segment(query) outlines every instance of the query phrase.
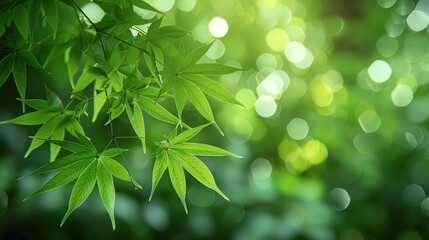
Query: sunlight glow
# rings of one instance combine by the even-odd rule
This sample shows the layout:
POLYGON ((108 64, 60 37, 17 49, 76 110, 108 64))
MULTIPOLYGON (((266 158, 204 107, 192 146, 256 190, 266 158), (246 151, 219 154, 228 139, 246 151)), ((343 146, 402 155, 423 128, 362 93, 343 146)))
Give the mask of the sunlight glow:
POLYGON ((368 70, 368 73, 370 77, 374 82, 381 83, 386 82, 390 77, 392 73, 392 70, 388 63, 384 62, 386 61, 379 60, 375 60, 371 65, 368 70))
POLYGON ((209 28, 211 35, 217 38, 221 38, 225 36, 227 34, 229 27, 227 22, 224 18, 218 17, 214 17, 209 23, 209 28))

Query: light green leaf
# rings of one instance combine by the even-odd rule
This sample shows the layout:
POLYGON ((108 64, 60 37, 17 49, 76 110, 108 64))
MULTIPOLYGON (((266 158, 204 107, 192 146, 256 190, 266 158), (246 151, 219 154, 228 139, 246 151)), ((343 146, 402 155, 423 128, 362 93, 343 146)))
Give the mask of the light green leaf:
POLYGON ((94 102, 93 100, 94 105, 93 109, 94 109, 93 115, 92 122, 95 122, 98 116, 106 101, 106 96, 105 91, 101 91, 101 92, 97 94, 96 90, 94 88, 94 102))
POLYGON ((101 156, 108 157, 114 157, 119 155, 124 152, 128 151, 128 149, 116 148, 110 148, 106 150, 104 150, 101 154, 101 156))
POLYGON ((207 44, 205 44, 199 47, 194 50, 183 59, 183 61, 178 61, 181 67, 178 69, 179 71, 190 66, 194 64, 200 59, 201 59, 204 55, 209 49, 213 44, 213 42, 207 44))
POLYGON ((8 55, 0 61, 0 87, 2 86, 9 76, 12 71, 14 59, 14 53, 12 53, 8 55))
POLYGON ((47 141, 54 144, 59 146, 64 149, 71 152, 82 152, 84 151, 93 153, 91 149, 87 146, 82 145, 74 142, 66 141, 62 140, 64 141, 49 139, 44 139, 47 141))
POLYGON ((144 153, 146 152, 145 130, 144 119, 142 111, 139 105, 140 104, 134 104, 134 109, 135 110, 131 111, 131 108, 127 102, 126 106, 127 114, 130 122, 138 138, 140 139, 144 153))
POLYGON ((56 109, 60 111, 62 111, 63 107, 62 101, 61 100, 56 93, 51 90, 45 85, 45 90, 47 97, 48 102, 56 109))
POLYGON ((47 100, 37 99, 18 99, 27 105, 35 110, 40 111, 54 111, 55 109, 51 106, 47 100))
POLYGON ((137 7, 148 10, 156 12, 161 13, 161 12, 153 7, 149 4, 147 3, 143 0, 132 0, 134 6, 135 5, 137 7))
POLYGON ((87 167, 87 166, 93 162, 89 161, 79 161, 75 163, 74 163, 63 169, 59 172, 53 177, 43 186, 38 190, 27 197, 23 200, 25 201, 37 194, 49 191, 55 189, 64 185, 78 178, 87 167))
POLYGON ((95 158, 93 157, 95 156, 91 156, 86 152, 81 152, 77 153, 74 153, 70 154, 58 159, 57 160, 46 164, 31 173, 19 178, 20 179, 30 176, 35 175, 41 174, 57 170, 68 166, 75 163, 82 161, 87 161, 95 158))
POLYGON ((177 112, 179 117, 179 119, 181 119, 182 113, 186 103, 186 94, 184 89, 183 88, 181 81, 176 81, 175 85, 173 87, 174 100, 175 100, 177 112))
POLYGON ((242 71, 242 69, 240 69, 216 63, 206 63, 204 64, 199 64, 191 65, 191 66, 184 69, 181 73, 201 74, 208 75, 223 75, 233 73, 237 71, 242 71))
POLYGON ((167 168, 168 156, 164 150, 161 154, 159 154, 155 161, 153 169, 152 178, 152 187, 149 199, 149 201, 151 200, 156 187, 164 173, 167 168))
POLYGON ((76 135, 79 141, 82 145, 86 147, 92 152, 95 154, 97 154, 97 150, 96 148, 89 138, 78 132, 76 132, 76 135))
POLYGON ((43 124, 54 117, 58 115, 58 113, 56 112, 50 112, 34 111, 36 112, 31 112, 20 116, 13 119, 0 122, 0 124, 5 124, 9 123, 21 125, 26 125, 30 126, 35 125, 39 125, 43 124))
POLYGON ((154 100, 142 96, 141 98, 140 96, 139 102, 141 105, 142 109, 155 118, 168 123, 175 124, 179 124, 180 120, 163 107, 159 104, 157 102, 156 104, 154 100))
POLYGON ((100 159, 102 161, 104 165, 109 171, 112 175, 122 180, 128 181, 132 181, 131 178, 131 177, 128 172, 123 165, 122 165, 115 160, 111 158, 105 156, 101 156, 100 159))
POLYGON ((243 106, 241 103, 236 100, 234 96, 219 83, 207 77, 199 75, 186 75, 188 76, 184 76, 184 78, 191 81, 196 85, 205 93, 211 97, 215 99, 226 103, 237 104, 243 106))
POLYGON ((180 163, 180 165, 184 168, 197 180, 207 187, 212 189, 218 193, 224 198, 229 201, 229 200, 226 196, 217 186, 213 176, 210 171, 207 167, 201 160, 194 156, 184 153, 177 151, 170 151, 170 156, 180 163))
POLYGON ((68 209, 60 225, 62 226, 70 214, 84 202, 93 190, 96 181, 97 175, 97 166, 94 160, 84 171, 80 176, 76 182, 72 191, 69 203, 68 209))
POLYGON ((190 101, 201 115, 206 119, 211 122, 214 122, 214 117, 211 108, 207 99, 201 90, 193 83, 189 81, 183 81, 183 86, 185 90, 186 95, 190 101))
POLYGON ((34 150, 40 146, 46 141, 42 139, 46 139, 50 137, 53 131, 54 131, 58 124, 61 120, 61 116, 57 116, 51 119, 41 126, 36 134, 32 140, 32 141, 24 157, 25 158, 34 150))
MULTIPOLYGON (((58 127, 52 132, 51 137, 51 139, 54 140, 62 141, 64 139, 65 131, 63 128, 58 127)), ((50 161, 53 162, 57 156, 60 150, 60 148, 59 146, 52 143, 50 145, 50 161)))
POLYGON ((171 90, 173 87, 176 79, 175 78, 173 75, 168 75, 168 76, 164 78, 160 89, 158 94, 157 99, 163 94, 171 90))
POLYGON ((103 165, 101 161, 97 161, 97 180, 99 192, 101 198, 106 210, 109 214, 112 225, 113 230, 115 230, 114 206, 115 204, 115 191, 113 179, 111 174, 105 166, 103 165))
POLYGON ((175 137, 172 141, 172 143, 173 145, 185 142, 189 140, 195 136, 197 134, 204 128, 212 124, 210 123, 209 123, 193 128, 192 128, 181 133, 175 137))
POLYGON ((186 196, 186 184, 185 175, 182 167, 177 160, 173 159, 172 159, 170 155, 167 159, 167 163, 169 171, 170 178, 173 186, 183 205, 186 213, 188 213, 186 202, 185 200, 186 196))
POLYGON ((148 43, 147 46, 147 53, 144 53, 144 58, 147 66, 150 72, 159 85, 161 82, 159 76, 157 65, 157 60, 155 57, 155 55, 150 43, 148 43))
POLYGON ((197 143, 179 143, 181 144, 173 145, 172 148, 174 149, 178 149, 192 155, 209 156, 229 156, 242 158, 239 156, 223 149, 213 146, 205 144, 197 143))
POLYGON ((91 82, 95 80, 95 77, 87 71, 83 71, 76 83, 74 90, 74 92, 79 92, 85 89, 91 82))

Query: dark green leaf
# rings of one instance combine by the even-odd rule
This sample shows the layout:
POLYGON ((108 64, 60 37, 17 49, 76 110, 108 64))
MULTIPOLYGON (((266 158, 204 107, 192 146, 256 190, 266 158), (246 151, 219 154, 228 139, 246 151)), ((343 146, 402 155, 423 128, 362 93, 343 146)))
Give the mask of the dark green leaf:
POLYGON ((19 52, 19 55, 23 58, 26 63, 26 64, 38 69, 41 69, 42 67, 35 56, 29 51, 25 49, 21 49, 19 52))
POLYGON ((8 55, 0 61, 0 87, 2 86, 9 76, 12 71, 14 59, 15 54, 13 53, 8 55))

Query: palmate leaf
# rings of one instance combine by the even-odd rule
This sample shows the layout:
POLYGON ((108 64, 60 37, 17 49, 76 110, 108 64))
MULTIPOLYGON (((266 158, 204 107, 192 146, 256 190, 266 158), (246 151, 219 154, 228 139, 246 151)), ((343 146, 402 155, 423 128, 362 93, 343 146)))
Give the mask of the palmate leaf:
POLYGON ((186 143, 189 140, 210 124, 206 124, 201 126, 189 129, 177 135, 177 130, 176 128, 168 135, 166 139, 156 144, 160 147, 153 152, 157 155, 153 168, 152 179, 152 188, 149 201, 152 199, 156 187, 165 171, 168 170, 173 187, 178 195, 187 213, 187 208, 185 199, 186 193, 186 182, 183 169, 190 173, 193 177, 207 187, 215 191, 224 198, 228 200, 226 196, 218 187, 211 172, 203 162, 194 155, 207 156, 224 156, 241 157, 237 155, 220 148, 209 145, 196 143, 186 143))
POLYGON ((132 111, 128 103, 126 105, 126 110, 129 120, 134 131, 139 139, 140 139, 144 153, 146 152, 146 147, 145 128, 143 114, 139 104, 134 104, 133 109, 132 111))
POLYGON ((182 81, 183 87, 185 91, 187 97, 201 115, 210 122, 214 122, 214 117, 209 103, 207 99, 203 93, 196 85, 191 82, 187 81, 182 81))
POLYGON ((113 230, 115 227, 114 211, 115 193, 113 176, 126 181, 132 182, 136 188, 142 188, 139 184, 133 180, 126 168, 112 158, 128 150, 117 148, 108 148, 99 154, 90 140, 86 136, 76 133, 79 143, 67 141, 49 140, 45 140, 60 146, 71 153, 55 161, 44 165, 38 169, 24 177, 46 173, 54 171, 58 171, 53 177, 38 190, 28 196, 24 201, 38 194, 52 190, 67 184, 77 179, 70 197, 68 209, 61 223, 62 226, 70 214, 84 202, 93 190, 96 182, 100 196, 112 223, 113 230))
POLYGON ((2 86, 9 76, 12 71, 14 59, 14 53, 12 53, 8 55, 1 60, 0 61, 0 87, 2 86))

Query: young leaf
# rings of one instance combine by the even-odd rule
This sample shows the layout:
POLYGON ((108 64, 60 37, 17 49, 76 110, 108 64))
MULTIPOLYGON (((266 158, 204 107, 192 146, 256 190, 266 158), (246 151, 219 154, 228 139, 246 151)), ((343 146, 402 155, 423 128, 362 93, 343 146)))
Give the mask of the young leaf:
POLYGON ((164 150, 161 154, 159 154, 155 161, 154 168, 153 166, 152 181, 152 187, 149 199, 149 201, 151 200, 156 187, 165 171, 167 169, 168 155, 164 150))
POLYGON ((211 122, 214 122, 214 117, 211 108, 207 99, 200 89, 194 84, 192 82, 186 81, 182 81, 185 91, 186 95, 190 101, 201 115, 206 119, 211 122))
POLYGON ((229 156, 241 158, 241 156, 239 156, 223 149, 213 146, 205 144, 197 143, 179 143, 181 144, 173 145, 172 147, 173 149, 177 149, 185 152, 192 155, 207 156, 229 156))
POLYGON ((8 55, 0 61, 0 87, 2 86, 9 76, 12 71, 14 55, 16 54, 12 53, 8 55))
POLYGON ((84 202, 93 190, 96 181, 97 175, 97 166, 94 160, 84 171, 79 177, 75 184, 70 197, 68 209, 60 225, 62 226, 70 214, 84 202))
POLYGON ((183 132, 178 135, 172 140, 172 144, 174 145, 175 144, 183 143, 189 140, 195 136, 197 134, 204 128, 210 125, 211 125, 211 123, 207 123, 209 124, 202 125, 198 127, 192 128, 183 132))
POLYGON ((80 161, 66 167, 59 172, 53 177, 43 186, 38 190, 27 197, 23 200, 25 201, 37 194, 49 191, 62 186, 78 178, 87 167, 87 166, 93 162, 90 161, 80 161))
POLYGON ((115 191, 113 179, 111 174, 105 166, 103 165, 101 161, 97 161, 97 180, 99 192, 101 198, 106 210, 109 214, 112 225, 113 230, 115 230, 114 206, 115 204, 115 191))
POLYGON ((212 175, 210 171, 204 163, 196 157, 188 154, 182 153, 178 151, 169 151, 171 157, 177 161, 184 168, 197 180, 207 187, 212 189, 218 193, 224 198, 229 201, 225 194, 218 188, 212 175))
POLYGON ((173 186, 183 205, 186 213, 188 213, 187 207, 185 199, 186 195, 186 184, 185 175, 182 167, 176 160, 171 158, 171 156, 170 155, 167 159, 167 164, 171 181, 173 186))

